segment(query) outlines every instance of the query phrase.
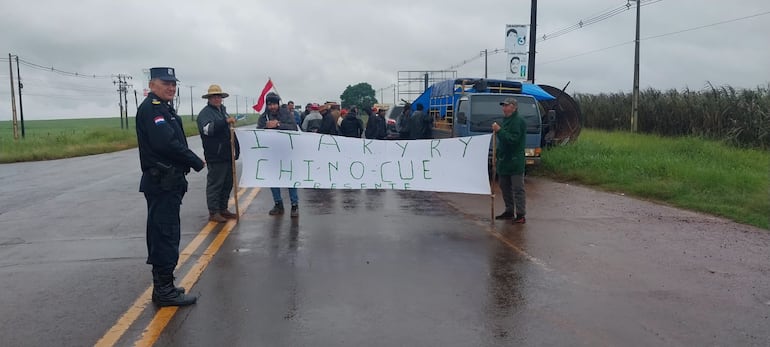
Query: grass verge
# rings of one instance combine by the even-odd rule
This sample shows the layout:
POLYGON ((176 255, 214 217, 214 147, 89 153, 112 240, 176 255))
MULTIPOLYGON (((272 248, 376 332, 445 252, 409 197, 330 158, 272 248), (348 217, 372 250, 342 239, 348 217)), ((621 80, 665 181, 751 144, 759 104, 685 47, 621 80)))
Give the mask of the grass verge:
POLYGON ((743 223, 766 229, 770 229, 770 156, 763 150, 739 149, 719 142, 690 137, 670 138, 621 132, 612 132, 584 129, 577 143, 566 146, 553 148, 544 152, 541 166, 532 173, 563 181, 571 181, 631 195, 688 209, 725 217, 743 223))

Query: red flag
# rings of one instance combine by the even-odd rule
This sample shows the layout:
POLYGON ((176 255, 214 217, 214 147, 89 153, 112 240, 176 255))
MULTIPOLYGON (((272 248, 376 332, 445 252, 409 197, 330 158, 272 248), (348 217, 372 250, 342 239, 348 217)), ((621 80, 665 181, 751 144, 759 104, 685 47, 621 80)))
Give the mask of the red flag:
POLYGON ((268 80, 263 89, 258 100, 257 104, 253 106, 253 109, 257 112, 261 112, 262 108, 264 107, 266 94, 273 88, 273 83, 271 79, 268 79, 268 80))

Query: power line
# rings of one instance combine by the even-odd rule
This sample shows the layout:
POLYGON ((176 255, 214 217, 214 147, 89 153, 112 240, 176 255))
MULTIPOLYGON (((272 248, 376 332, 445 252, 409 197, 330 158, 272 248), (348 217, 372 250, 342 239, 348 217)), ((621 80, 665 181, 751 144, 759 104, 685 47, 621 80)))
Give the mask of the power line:
POLYGON ((112 96, 112 94, 79 94, 71 95, 53 94, 49 94, 27 93, 25 92, 24 96, 31 96, 51 98, 75 99, 92 99, 95 97, 103 97, 112 96))
MULTIPOLYGON (((690 28, 667 33, 645 37, 639 40, 648 40, 682 33, 729 23, 752 18, 770 14, 770 11, 766 11, 760 13, 713 23, 690 28)), ((601 48, 553 60, 541 63, 541 65, 553 63, 577 57, 599 52, 629 44, 634 43, 634 40, 624 42, 601 48)))
MULTIPOLYGON (((569 26, 550 33, 545 34, 541 37, 537 39, 537 42, 541 42, 559 37, 593 24, 601 22, 631 9, 631 1, 626 1, 628 2, 624 5, 619 6, 592 16, 584 20, 580 20, 575 24, 569 26)), ((641 7, 654 4, 663 1, 661 0, 641 0, 638 6, 641 7)))
POLYGON ((629 44, 636 42, 632 40, 601 48, 581 53, 574 55, 561 58, 553 60, 540 63, 542 65, 544 65, 561 61, 570 59, 603 51, 629 44))
MULTIPOLYGON (((481 50, 481 52, 475 55, 474 56, 464 60, 445 69, 443 70, 453 70, 463 66, 469 63, 479 59, 484 56, 485 52, 481 50)), ((492 55, 500 53, 504 51, 504 49, 500 48, 496 48, 498 49, 491 50, 486 53, 488 55, 492 55)))
POLYGON ((764 15, 770 14, 770 10, 765 12, 759 13, 752 15, 723 21, 691 28, 658 35, 642 38, 642 40, 651 39, 682 33, 719 25, 738 21, 752 18, 757 17, 764 15))
MULTIPOLYGON (((584 20, 581 20, 577 23, 559 30, 543 35, 544 36, 536 41, 539 42, 558 37, 580 29, 586 26, 600 22, 627 11, 632 8, 629 0, 626 4, 600 12, 584 20)), ((453 70, 479 59, 484 56, 484 51, 447 68, 444 70, 453 70)), ((640 0, 639 5, 641 7, 657 3, 664 0, 640 0)), ((487 53, 492 55, 503 52, 505 50, 499 48, 487 53)))
POLYGON ((71 77, 84 78, 98 78, 107 79, 112 78, 112 75, 107 75, 87 74, 76 72, 71 72, 57 69, 52 66, 50 67, 45 66, 37 64, 21 59, 18 61, 23 65, 35 69, 42 71, 46 71, 56 73, 62 75, 71 77))

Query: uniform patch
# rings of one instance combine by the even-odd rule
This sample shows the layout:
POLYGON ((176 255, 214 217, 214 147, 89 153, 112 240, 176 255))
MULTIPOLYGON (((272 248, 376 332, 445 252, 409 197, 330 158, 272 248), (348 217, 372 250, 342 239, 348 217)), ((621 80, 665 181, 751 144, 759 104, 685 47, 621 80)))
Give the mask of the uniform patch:
POLYGON ((158 116, 154 118, 154 122, 156 126, 158 125, 165 124, 166 121, 165 120, 163 117, 164 116, 158 116))
POLYGON ((158 101, 160 100, 154 99, 150 102, 155 105, 158 105, 162 102, 158 101))

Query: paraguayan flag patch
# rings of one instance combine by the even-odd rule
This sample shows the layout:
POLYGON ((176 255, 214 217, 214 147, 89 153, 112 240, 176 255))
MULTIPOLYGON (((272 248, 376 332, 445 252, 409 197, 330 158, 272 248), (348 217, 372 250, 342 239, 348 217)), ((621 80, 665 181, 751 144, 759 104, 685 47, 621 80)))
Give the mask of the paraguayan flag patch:
POLYGON ((154 122, 156 126, 157 125, 165 124, 165 120, 162 116, 158 116, 154 118, 154 122))

